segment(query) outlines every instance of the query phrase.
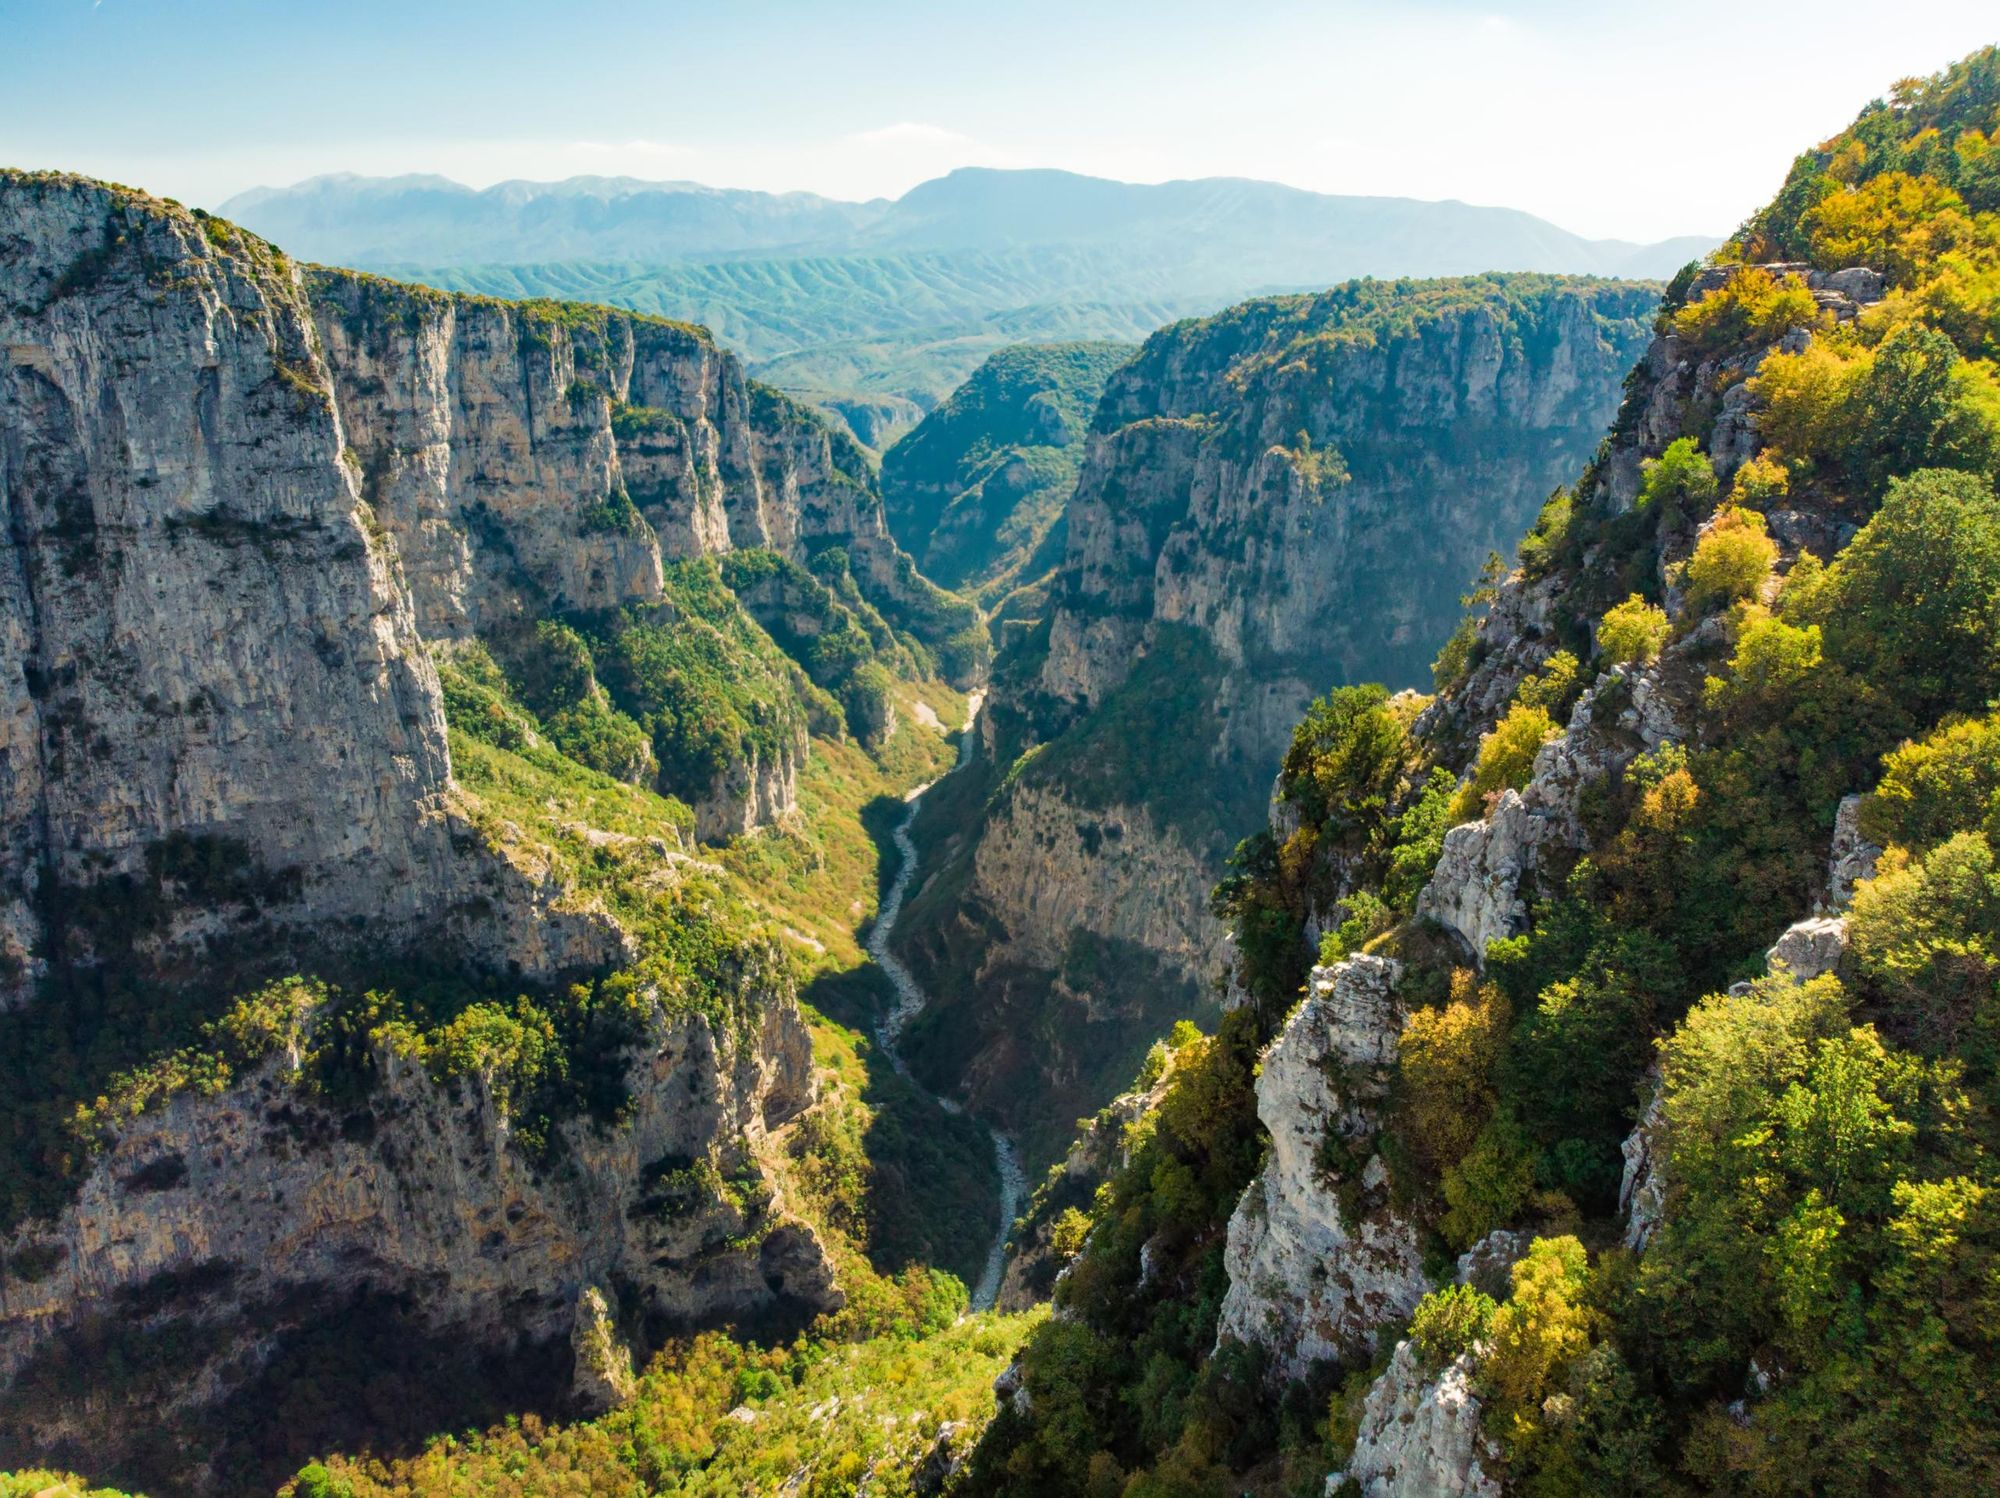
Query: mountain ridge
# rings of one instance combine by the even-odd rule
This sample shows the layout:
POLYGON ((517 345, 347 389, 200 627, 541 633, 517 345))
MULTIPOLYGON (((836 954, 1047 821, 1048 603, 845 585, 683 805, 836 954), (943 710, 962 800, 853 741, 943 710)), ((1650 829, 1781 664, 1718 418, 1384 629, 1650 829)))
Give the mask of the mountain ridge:
MULTIPOLYGON (((1326 193, 1248 177, 1204 177, 1135 184, 1060 170, 960 167, 896 197, 852 202, 801 191, 775 193, 681 181, 583 175, 546 182, 511 179, 478 190, 433 173, 376 178, 352 173, 323 174, 286 187, 256 187, 228 198, 217 211, 312 258, 351 261, 373 269, 391 261, 457 264, 472 258, 454 235, 478 229, 479 261, 651 256, 658 260, 725 258, 739 252, 837 253, 889 247, 966 249, 1077 242, 1101 233, 1130 234, 1135 224, 1164 222, 1184 232, 1259 213, 1268 221, 1254 233, 1267 234, 1291 219, 1340 218, 1419 231, 1427 241, 1478 230, 1500 258, 1451 266, 1342 264, 1328 273, 1275 279, 1336 280, 1367 273, 1438 274, 1484 270, 1555 270, 1644 276, 1671 273, 1695 243, 1712 248, 1714 236, 1680 236, 1653 243, 1583 237, 1521 209, 1459 201, 1326 193), (487 215, 514 212, 514 241, 495 241, 499 222, 424 222, 447 207, 487 215), (629 222, 549 210, 555 204, 623 205, 629 222), (695 206, 720 207, 736 217, 686 223, 670 216, 695 206), (1529 249, 1568 256, 1564 263, 1513 263, 1529 249), (633 240, 636 230, 684 236, 633 240), (1511 230, 1518 243, 1494 242, 1495 230, 1511 230), (375 218, 354 219, 363 204, 377 205, 375 218), (691 237, 703 228, 719 237, 704 242, 691 237), (382 213, 400 197, 415 199, 382 213)), ((1336 225, 1316 220, 1301 227, 1323 235, 1336 225)))

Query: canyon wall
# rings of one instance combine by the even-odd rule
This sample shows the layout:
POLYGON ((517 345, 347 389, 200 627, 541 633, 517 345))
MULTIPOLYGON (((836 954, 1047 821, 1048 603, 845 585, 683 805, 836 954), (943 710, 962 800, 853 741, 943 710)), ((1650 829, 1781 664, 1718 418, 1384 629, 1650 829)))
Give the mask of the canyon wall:
MULTIPOLYGON (((655 605, 677 559, 754 548, 798 560, 842 548, 841 583, 881 601, 913 657, 967 610, 926 582, 887 536, 872 484, 851 443, 742 372, 701 330, 595 309, 457 298, 294 263, 224 222, 83 178, 0 174, 0 632, 0 1003, 14 1088, 7 1137, 65 1153, 10 1161, 0 1239, 0 1445, 188 1487, 230 1487, 230 1443, 174 1437, 272 1394, 261 1382, 332 1338, 382 1312, 408 1341, 521 1368, 509 1398, 561 1392, 579 1299, 613 1297, 621 1327, 809 1314, 840 1302, 827 1252, 777 1198, 764 1141, 814 1099, 811 1046, 786 973, 742 933, 699 938, 692 970, 656 967, 629 924, 553 875, 554 860, 455 781, 438 659, 550 618, 655 605), (505 1049, 471 1031, 457 1059, 391 1025, 351 1033, 322 997, 290 1012, 288 1039, 229 1029, 252 1059, 203 1071, 232 994, 291 968, 359 969, 412 957, 478 981, 562 993, 561 984, 628 968, 638 975, 614 1053, 590 1058, 624 1102, 573 1110, 528 1150, 515 1143, 505 1049), (345 1044, 359 1096, 310 1058, 345 1044)), ((648 860, 663 910, 694 867, 683 843, 582 829, 607 858, 648 860)), ((793 761, 738 776, 732 832, 787 811, 806 740, 793 761)), ((714 921, 696 897, 668 923, 714 921)))
POLYGON ((1227 951, 1206 899, 1234 842, 1258 828, 1273 775, 1305 702, 1334 684, 1366 680, 1428 685, 1429 669, 1488 553, 1510 549, 1553 487, 1587 458, 1617 406, 1621 377, 1644 345, 1657 290, 1636 284, 1541 277, 1492 277, 1461 282, 1359 283, 1319 295, 1264 300, 1159 333, 1107 385, 1067 513, 1067 547, 1041 624, 1015 630, 998 663, 986 720, 993 797, 970 832, 933 823, 932 844, 951 869, 914 901, 909 950, 942 1000, 929 1029, 933 1075, 1059 1151, 1070 1118, 1104 1103, 1154 1035, 1208 1006, 1227 951), (1051 1055, 997 1066, 979 1043, 941 1033, 970 1026, 1003 1052, 1024 1032, 1052 1039, 1051 1055), (1078 947, 1119 954, 1078 975, 1078 947))

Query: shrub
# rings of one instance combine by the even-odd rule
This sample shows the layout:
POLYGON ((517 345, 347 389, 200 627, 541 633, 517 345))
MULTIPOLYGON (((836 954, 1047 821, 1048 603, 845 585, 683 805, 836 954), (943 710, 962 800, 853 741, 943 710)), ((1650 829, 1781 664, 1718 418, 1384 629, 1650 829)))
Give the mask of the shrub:
POLYGON ((1700 538, 1684 572, 1687 598, 1690 608, 1705 609, 1754 598, 1776 562, 1779 548, 1767 535, 1764 517, 1755 511, 1732 507, 1722 510, 1700 538))
POLYGON ((1497 1307, 1492 1298, 1471 1285, 1451 1285, 1426 1295, 1413 1313, 1408 1334, 1425 1369, 1434 1373, 1452 1363, 1459 1355, 1472 1350, 1485 1337, 1497 1307))
POLYGON ((1858 498, 1873 502, 1894 479, 1929 467, 1992 475, 2000 465, 2000 387, 1986 367, 1964 360, 1947 335, 1913 322, 1895 327, 1876 349, 1814 345, 1796 355, 1775 355, 1765 361, 1751 387, 1761 405, 1759 428, 1787 464, 1844 481, 1858 498))
POLYGON ((1490 1318, 1486 1351, 1480 1362, 1479 1382, 1489 1401, 1487 1425, 1505 1441, 1516 1459, 1531 1449, 1540 1432, 1539 1418, 1545 1398, 1561 1389, 1570 1365, 1588 1352, 1600 1317, 1586 1302, 1589 1274, 1588 1254, 1574 1236, 1535 1239, 1526 1256, 1511 1268, 1512 1293, 1490 1318))
POLYGON ((1788 590, 1785 613, 1823 625, 1827 657, 1894 695, 1903 714, 1921 724, 1949 711, 1981 711, 2000 690, 2000 501, 1989 482, 1968 474, 1930 470, 1893 483, 1880 508, 1831 567, 1792 601, 1788 590))
POLYGON ((1345 917, 1337 928, 1323 934, 1319 954, 1320 965, 1332 965, 1361 950, 1369 940, 1389 928, 1395 917, 1388 905, 1370 891, 1361 889, 1341 902, 1345 917))
POLYGON ((2000 715, 1948 724, 1917 743, 1906 743, 1883 758, 1882 780, 1862 806, 1861 826, 1872 840, 1921 852, 1959 832, 1984 828, 1991 839, 2000 823, 2000 715))
POLYGON ((1457 794, 1457 782, 1450 770, 1434 766, 1420 793, 1396 821, 1382 891, 1396 910, 1406 913, 1413 908, 1422 887, 1429 879, 1442 850, 1444 837, 1451 824, 1451 810, 1457 794))
POLYGON ((1984 834, 1962 831, 1919 857, 1893 847, 1884 854, 1874 878, 1856 887, 1850 924, 1855 964, 1896 1032, 1929 1049, 1955 1043, 1976 1019, 1991 1023, 1995 1001, 1994 980, 2000 976, 2000 867, 1984 834))
POLYGON ((1802 278, 1789 273, 1780 279, 1758 265, 1739 267, 1724 285, 1674 314, 1673 331, 1700 355, 1776 342, 1792 329, 1817 325, 1824 316, 1802 278))
POLYGON ((1438 692, 1447 692, 1462 683, 1471 670, 1479 637, 1479 621, 1471 615, 1464 615, 1460 620, 1432 663, 1433 685, 1438 692))
POLYGON ((1389 708, 1387 689, 1374 684, 1338 688, 1313 702, 1295 731, 1280 772, 1283 791, 1299 808, 1305 821, 1347 847, 1357 846, 1376 829, 1401 780, 1408 735, 1402 720, 1389 708))
POLYGON ((1530 530, 1520 543, 1517 554, 1524 574, 1532 580, 1549 574, 1569 544, 1574 518, 1574 501, 1568 490, 1558 488, 1547 500, 1530 530))
POLYGON ((1803 681, 1820 667, 1823 655, 1822 631, 1818 625, 1795 626, 1754 604, 1743 611, 1726 679, 1707 678, 1704 699, 1711 708, 1727 708, 1744 701, 1771 702, 1803 681))
POLYGON ((1842 354, 1823 342, 1815 342, 1797 354, 1775 353, 1766 358, 1749 387, 1759 407, 1758 425, 1762 437, 1787 465, 1812 467, 1816 459, 1837 459, 1846 441, 1844 414, 1853 381, 1866 359, 1842 354))
POLYGON ((1455 823, 1471 820, 1478 816, 1488 798, 1504 790, 1524 786, 1530 776, 1535 757, 1543 744, 1560 735, 1560 729, 1542 708, 1518 704, 1511 708, 1495 729, 1482 737, 1471 778, 1460 788, 1451 807, 1451 820, 1455 823))
POLYGON ((1470 1150, 1494 1108, 1497 1096, 1492 1077, 1509 1025, 1510 1009, 1502 992, 1492 983, 1477 986, 1469 969, 1453 973, 1449 1000, 1441 1007, 1412 1010, 1403 1024, 1398 1059, 1398 1081, 1405 1137, 1419 1155, 1435 1166, 1450 1165, 1470 1150))
POLYGON ((1496 1229, 1518 1220, 1533 1195, 1536 1158, 1534 1149, 1516 1123, 1502 1115, 1488 1122, 1463 1160, 1446 1171, 1440 1185, 1448 1208, 1440 1223, 1440 1231, 1453 1246, 1463 1250, 1496 1229))
POLYGON ((1566 650, 1558 650, 1545 661, 1539 670, 1523 680, 1516 690, 1514 702, 1535 709, 1540 709, 1558 722, 1565 717, 1581 687, 1581 665, 1574 654, 1566 650))
POLYGON ((1707 457, 1703 455, 1694 439, 1683 437, 1670 444, 1658 458, 1644 463, 1642 485, 1635 504, 1639 509, 1658 515, 1663 525, 1704 516, 1719 494, 1719 482, 1707 457))
POLYGON ((1598 627, 1597 642, 1600 653, 1608 665, 1644 663, 1656 657, 1670 633, 1671 625, 1664 610, 1645 601, 1641 595, 1635 593, 1606 612, 1598 627))
POLYGON ((1892 479, 1923 469, 1955 469, 1992 476, 2000 462, 2000 391, 1983 371, 1963 360, 1949 338, 1936 330, 1906 323, 1893 331, 1858 372, 1842 415, 1847 437, 1840 450, 1849 476, 1866 496, 1878 495, 1892 479))
POLYGON ((1938 257, 1972 240, 1975 230, 1956 191, 1931 177, 1892 171, 1877 175, 1858 187, 1826 194, 1804 217, 1803 224, 1813 261, 1824 268, 1863 264, 1880 268, 1894 283, 1909 284, 1938 257))
POLYGON ((1785 497, 1789 490, 1789 472, 1783 464, 1771 456, 1760 454, 1749 459, 1738 468, 1732 484, 1730 499, 1731 505, 1758 510, 1768 510, 1773 503, 1785 497))

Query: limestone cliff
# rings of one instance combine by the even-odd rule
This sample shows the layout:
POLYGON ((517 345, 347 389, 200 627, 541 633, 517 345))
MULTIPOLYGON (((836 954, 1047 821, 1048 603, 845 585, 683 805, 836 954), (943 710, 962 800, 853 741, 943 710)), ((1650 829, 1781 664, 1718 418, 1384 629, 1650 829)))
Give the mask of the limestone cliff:
MULTIPOLYGON (((821 1308, 838 1300, 825 1254, 811 1230, 783 1215, 761 1171, 765 1137, 811 1101, 811 1044, 794 1002, 759 991, 745 993, 761 1016, 740 1034, 698 1015, 655 1017, 625 1063, 630 1115, 611 1131, 581 1120, 564 1128, 561 1170, 534 1165, 512 1146, 506 1103, 478 1073, 440 1085, 418 1061, 384 1051, 376 1088, 353 1104, 319 1095, 281 1053, 218 1096, 184 1093, 121 1130, 68 1212, 16 1236, 9 1257, 48 1268, 34 1277, 0 1279, 0 1444, 11 1452, 151 1472, 150 1481, 208 1487, 242 1455, 224 1435, 269 1396, 259 1379, 332 1318, 392 1305, 407 1337, 457 1340, 518 1364, 517 1397, 562 1405, 561 1367, 580 1301, 616 1286, 628 1329, 593 1328, 611 1347, 649 1321, 674 1326, 821 1308), (161 1468, 148 1438, 178 1431, 190 1437, 179 1464, 161 1468), (115 1344, 128 1364, 122 1381, 102 1357, 115 1344)), ((576 1370, 584 1399, 591 1370, 576 1370)))
MULTIPOLYGON (((980 667, 946 638, 967 609, 926 583, 893 543, 857 449, 800 408, 757 386, 699 329, 597 309, 456 298, 337 271, 300 272, 277 251, 228 225, 78 179, 12 175, 0 183, 0 240, 9 250, 0 302, 0 468, 9 526, 0 587, 7 651, 0 934, 11 996, 33 982, 65 889, 161 871, 170 835, 251 849, 256 889, 234 902, 279 921, 407 923, 455 914, 473 923, 491 875, 454 858, 444 803, 450 776, 436 676, 424 644, 495 632, 542 615, 657 603, 665 559, 749 546, 796 552, 838 545, 855 579, 963 675, 980 667)), ((805 736, 799 731, 681 791, 717 836, 789 810, 805 736)), ((204 902, 194 897, 187 930, 169 924, 156 946, 203 934, 204 902)), ((607 949, 586 939, 564 961, 589 966, 607 949)))
POLYGON ((746 380, 737 361, 699 328, 611 309, 454 296, 345 271, 313 270, 305 284, 364 496, 406 560, 421 627, 429 639, 476 633, 522 611, 591 611, 659 598, 661 561, 763 546, 792 555, 834 542, 846 546, 864 577, 892 591, 907 583, 859 449, 802 408, 746 380))
POLYGON ((1257 1084, 1257 1111, 1271 1141, 1270 1157, 1229 1220, 1226 1265, 1230 1282, 1218 1323, 1218 1337, 1262 1347, 1274 1379, 1301 1378, 1319 1362, 1363 1358, 1372 1351, 1378 1327, 1407 1316, 1429 1288, 1416 1232, 1388 1206, 1389 1170, 1372 1148, 1381 1102, 1396 1060, 1402 1013, 1393 993, 1400 966, 1390 959, 1362 956, 1313 972, 1310 991, 1264 1056, 1257 1084))
MULTIPOLYGON (((510 1397, 566 1383, 573 1307, 592 1285, 618 1298, 620 1317, 676 1324, 820 1309, 839 1300, 825 1252, 771 1197, 761 1140, 812 1099, 811 1051, 785 974, 698 908, 674 905, 689 856, 678 840, 584 830, 600 863, 642 860, 654 940, 685 941, 691 957, 649 950, 630 919, 555 877, 547 848, 455 781, 437 660, 556 615, 648 608, 687 555, 735 547, 840 554, 826 570, 895 609, 913 654, 955 608, 894 548, 850 443, 742 374, 699 330, 586 309, 503 306, 297 267, 263 241, 175 205, 74 177, 0 174, 0 595, 1 1015, 10 1047, 9 1159, 0 1229, 0 1445, 193 1486, 221 1482, 229 1441, 175 1444, 181 1423, 207 1410, 256 1411, 298 1359, 352 1369, 366 1305, 464 1359, 524 1357, 510 1397), (604 1096, 572 1101, 532 1151, 519 1148, 489 1061, 454 1063, 405 1025, 315 1013, 298 1022, 345 1057, 339 1086, 321 1087, 297 1040, 231 1072, 200 1051, 231 994, 256 978, 310 965, 363 974, 397 961, 550 996, 566 981, 626 969, 634 1027, 589 1042, 604 1096)), ((648 617, 662 634, 700 634, 706 598, 767 652, 784 690, 816 691, 745 618, 708 562, 709 593, 669 595, 648 617)), ((751 762, 725 790, 739 829, 789 806, 809 712, 799 707, 790 762, 751 762)), ((506 1054, 467 1032, 472 1057, 506 1054)))
POLYGON ((1264 300, 1159 333, 1107 385, 1066 515, 1067 545, 1042 624, 1016 635, 998 665, 988 715, 994 794, 981 826, 951 846, 964 871, 915 908, 909 945, 958 1026, 986 1024, 1004 993, 991 1047, 1026 1029, 1049 1031, 1056 1053, 1030 1063, 1033 1080, 975 1047, 937 1056, 934 1077, 1028 1129, 1041 1102, 1062 1121, 1111 1095, 1058 1084, 1091 1070, 1067 1038, 1059 990, 1088 991, 1091 1015, 1122 1014, 1125 1026, 1095 1044, 1124 1061, 1177 1014, 1196 1013, 1222 975, 1225 942, 1206 900, 1230 846, 1256 828, 1276 765, 1305 701, 1330 685, 1361 679, 1421 682, 1486 554, 1511 547, 1551 488, 1587 456, 1617 405, 1620 377, 1643 344, 1656 291, 1622 283, 1499 277, 1461 283, 1358 283, 1319 295, 1264 300), (1121 954, 1116 969, 1080 985, 1065 970, 1079 941, 1121 954), (977 991, 977 1014, 955 1007, 977 991))

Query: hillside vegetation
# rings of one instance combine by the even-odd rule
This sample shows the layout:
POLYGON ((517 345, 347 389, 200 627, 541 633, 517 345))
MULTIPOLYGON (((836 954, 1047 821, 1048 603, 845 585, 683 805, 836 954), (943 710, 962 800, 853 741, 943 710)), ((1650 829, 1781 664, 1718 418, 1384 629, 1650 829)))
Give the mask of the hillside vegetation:
POLYGON ((1064 534, 1060 521, 1081 464, 1084 437, 1108 377, 1136 351, 1120 343, 1020 345, 995 354, 886 456, 881 476, 885 513, 894 536, 940 585, 969 593, 1000 618, 1040 613, 1047 580, 1061 556, 1064 534))
POLYGON ((1081 1251, 1022 1360, 1031 1402, 1003 1411, 980 1450, 973 1491, 1163 1494, 1312 1491, 1345 1461, 1400 1323, 1271 1399, 1260 1346, 1214 1338, 1225 1288, 1223 1227, 1260 1162, 1252 1074, 1314 963, 1362 950, 1402 960, 1400 1041, 1386 1098, 1365 1135, 1328 1134, 1321 1159, 1329 1212, 1418 1236, 1435 1285, 1407 1328, 1425 1378, 1457 1364, 1483 1419, 1486 1475, 1521 1493, 1990 1493, 2000 1481, 2000 1165, 2000 905, 1995 870, 2000 601, 2000 51, 1988 50, 1868 108, 1850 129, 1798 159, 1778 197, 1717 256, 1718 270, 1677 280, 1611 441, 1579 481, 1552 498, 1487 616, 1439 661, 1441 694, 1414 723, 1378 689, 1343 688, 1315 705, 1296 735, 1280 788, 1293 820, 1242 845, 1217 900, 1233 922, 1248 1001, 1190 1049, 1125 1168, 1099 1195, 1081 1251), (1574 808, 1580 843, 1532 847, 1515 928, 1468 952, 1418 890, 1509 824, 1518 800, 1574 808), (1765 950, 1791 921, 1845 897, 1826 875, 1837 805, 1858 792, 1860 829, 1885 847, 1845 913, 1839 961, 1766 973, 1765 950), (1648 1109, 1662 1207, 1649 1237, 1623 1222, 1620 1145, 1648 1109), (1452 1285, 1453 1258, 1502 1227, 1533 1241, 1497 1285, 1452 1285), (1650 694, 1675 726, 1642 749, 1627 709, 1650 694), (1859 291, 1815 295, 1805 274, 1880 270, 1836 283, 1859 291), (1385 1188, 1361 1178, 1371 1155, 1388 1167, 1385 1188))

